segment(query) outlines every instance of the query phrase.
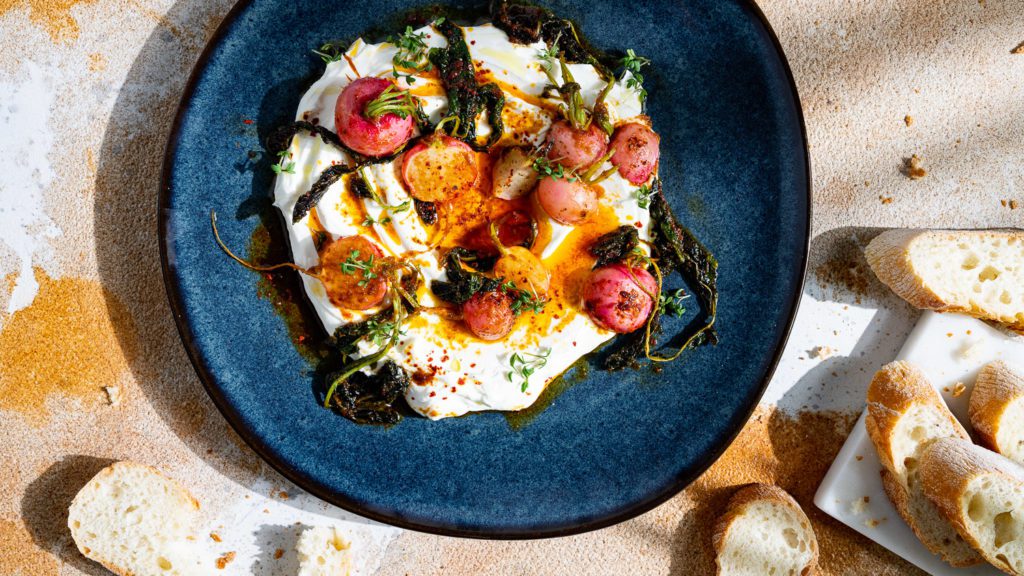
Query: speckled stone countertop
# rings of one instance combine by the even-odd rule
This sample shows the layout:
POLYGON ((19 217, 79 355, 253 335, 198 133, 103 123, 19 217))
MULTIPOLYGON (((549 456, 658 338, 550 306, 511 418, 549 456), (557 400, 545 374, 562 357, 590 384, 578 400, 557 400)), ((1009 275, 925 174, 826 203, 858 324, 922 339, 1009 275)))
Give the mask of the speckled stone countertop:
POLYGON ((860 408, 870 374, 897 352, 918 314, 876 283, 859 250, 879 229, 894 227, 1024 227, 1024 54, 1013 53, 1024 41, 1024 0, 760 0, 785 49, 802 97, 810 141, 814 179, 814 212, 810 270, 794 332, 765 400, 732 449, 691 488, 646 515, 608 529, 570 538, 529 542, 480 542, 428 536, 377 525, 319 503, 278 477, 233 434, 205 394, 179 342, 162 286, 155 230, 157 181, 172 116, 191 67, 233 0, 0 0, 0 290, 0 576, 106 573, 78 554, 65 528, 67 503, 87 478, 112 460, 133 459, 150 463, 184 482, 202 503, 214 554, 237 552, 224 574, 294 574, 296 561, 291 549, 302 525, 334 523, 346 527, 355 542, 360 574, 707 574, 712 569, 708 526, 734 486, 754 480, 775 482, 792 492, 810 513, 820 540, 824 574, 913 574, 915 569, 815 511, 810 498, 860 408), (916 154, 928 175, 915 181, 903 174, 904 161, 916 154))

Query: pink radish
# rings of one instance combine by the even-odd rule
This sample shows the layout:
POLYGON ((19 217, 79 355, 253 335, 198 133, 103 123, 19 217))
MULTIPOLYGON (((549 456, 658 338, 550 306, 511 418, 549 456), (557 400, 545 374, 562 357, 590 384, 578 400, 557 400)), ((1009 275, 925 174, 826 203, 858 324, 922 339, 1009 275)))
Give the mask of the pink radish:
POLYGON ((478 292, 462 305, 463 317, 470 331, 480 339, 491 341, 502 338, 512 331, 515 320, 511 297, 507 293, 499 291, 491 291, 489 292, 478 292))
POLYGON ((658 291, 657 281, 646 269, 636 266, 631 268, 625 264, 620 263, 602 267, 592 271, 583 290, 583 306, 588 315, 599 327, 619 333, 630 333, 641 328, 653 310, 654 298, 658 291))
POLYGON ((363 77, 353 81, 344 89, 338 98, 335 109, 335 122, 338 135, 344 144, 358 153, 375 157, 385 156, 392 153, 406 143, 413 135, 415 127, 414 115, 403 110, 404 114, 393 112, 385 113, 374 119, 366 114, 367 106, 393 85, 389 80, 375 77, 363 77))
POLYGON ((550 147, 547 156, 552 160, 560 163, 568 169, 584 169, 592 165, 604 155, 608 145, 608 136, 600 127, 593 123, 585 130, 577 130, 564 119, 552 125, 547 136, 550 147))
POLYGON ((656 168, 660 154, 660 137, 651 129, 645 125, 637 123, 630 123, 619 127, 614 134, 611 145, 615 152, 611 158, 612 164, 616 166, 621 176, 634 185, 638 185, 647 181, 656 168))
POLYGON ((570 225, 576 225, 585 221, 598 207, 598 194, 590 185, 577 178, 555 178, 548 176, 541 179, 536 191, 538 203, 550 217, 561 224, 570 225))

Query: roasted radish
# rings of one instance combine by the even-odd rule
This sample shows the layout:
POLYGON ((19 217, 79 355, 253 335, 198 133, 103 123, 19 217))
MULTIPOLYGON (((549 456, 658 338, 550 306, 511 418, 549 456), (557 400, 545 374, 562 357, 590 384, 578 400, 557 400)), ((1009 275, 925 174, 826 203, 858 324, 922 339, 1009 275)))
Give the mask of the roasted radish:
POLYGON ((384 255, 377 246, 365 237, 355 235, 336 239, 326 244, 319 253, 320 265, 317 274, 324 286, 331 303, 341 308, 353 310, 364 310, 372 308, 380 304, 388 292, 389 284, 381 270, 381 259, 384 255))
POLYGON ((647 181, 657 166, 660 154, 660 138, 655 132, 645 125, 637 123, 630 123, 619 127, 614 134, 611 145, 615 152, 611 158, 612 164, 616 166, 621 176, 634 185, 638 185, 647 181))
POLYGON ((480 292, 474 295, 462 305, 463 316, 469 330, 476 336, 484 340, 497 340, 509 334, 514 326, 515 316, 512 307, 512 299, 510 295, 500 290, 480 292))
POLYGON ((496 197, 507 200, 511 200, 527 195, 535 186, 538 179, 538 173, 533 167, 533 159, 522 147, 509 147, 504 149, 494 165, 493 172, 493 192, 496 197))
POLYGON ((550 285, 551 275, 542 262, 529 250, 520 246, 504 246, 499 236, 498 227, 492 223, 490 230, 492 241, 499 251, 500 256, 494 267, 492 272, 494 276, 512 282, 518 290, 528 292, 536 298, 543 299, 547 294, 550 285))
POLYGON ((585 182, 578 178, 569 177, 557 178, 548 176, 541 179, 536 191, 538 203, 553 220, 566 225, 577 225, 587 220, 598 208, 598 195, 595 189, 585 182))
MULTIPOLYGON (((521 210, 513 210, 497 218, 494 222, 499 240, 503 246, 520 246, 526 248, 531 248, 536 238, 538 231, 538 224, 529 213, 521 210)), ((481 254, 489 256, 499 254, 490 230, 492 224, 488 223, 480 226, 465 237, 460 244, 481 254)))
POLYGON ((620 263, 601 267, 591 272, 583 291, 583 306, 588 315, 599 327, 619 333, 630 333, 642 327, 654 308, 654 298, 658 291, 657 281, 647 270, 639 266, 632 267, 620 263))
POLYGON ((415 125, 414 114, 415 106, 409 93, 398 90, 390 81, 375 77, 363 77, 353 81, 340 93, 335 108, 335 122, 338 135, 344 144, 360 154, 375 157, 385 156, 396 151, 413 136, 415 125))
POLYGON ((402 167, 402 175, 411 196, 423 202, 442 202, 462 190, 470 189, 476 182, 478 177, 478 170, 476 154, 469 145, 462 141, 445 135, 438 134, 428 139, 420 142, 405 152, 402 167))
POLYGON ((571 169, 584 169, 589 167, 599 160, 606 152, 608 145, 608 136, 598 125, 592 124, 586 129, 578 130, 566 121, 562 120, 552 125, 546 137, 550 145, 547 156, 553 161, 557 161, 564 166, 571 169))

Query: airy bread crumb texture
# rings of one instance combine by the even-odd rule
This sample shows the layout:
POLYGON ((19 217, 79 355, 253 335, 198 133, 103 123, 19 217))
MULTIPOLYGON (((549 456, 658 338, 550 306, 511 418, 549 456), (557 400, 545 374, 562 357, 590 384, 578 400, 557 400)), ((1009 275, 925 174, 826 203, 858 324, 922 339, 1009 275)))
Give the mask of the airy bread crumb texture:
POLYGON ((209 569, 202 564, 203 555, 194 544, 193 528, 198 515, 199 504, 180 484, 148 466, 131 462, 118 462, 102 470, 79 491, 69 508, 68 525, 75 542, 83 555, 102 564, 116 574, 124 576, 184 576, 209 574, 209 569))
POLYGON ((913 305, 919 308, 948 312, 960 312, 1001 323, 1014 330, 1024 331, 1024 231, 957 231, 891 230, 876 237, 868 246, 865 252, 868 261, 880 280, 913 305))
POLYGON ((964 440, 944 439, 931 444, 923 456, 921 467, 926 477, 925 492, 964 538, 972 544, 991 564, 1010 574, 1024 575, 1024 469, 1005 458, 964 440))
POLYGON ((1020 464, 1024 464, 1024 375, 1017 372, 1004 362, 998 361, 986 365, 980 371, 970 398, 969 411, 971 423, 978 435, 980 443, 1020 464))
POLYGON ((336 527, 318 526, 305 529, 300 536, 296 546, 300 565, 298 576, 347 576, 351 569, 351 561, 350 544, 340 531, 336 527))
POLYGON ((715 546, 718 553, 716 561, 719 576, 758 576, 762 575, 795 576, 811 574, 815 568, 817 555, 816 537, 808 519, 794 499, 777 487, 756 484, 742 489, 733 497, 716 530, 715 546))

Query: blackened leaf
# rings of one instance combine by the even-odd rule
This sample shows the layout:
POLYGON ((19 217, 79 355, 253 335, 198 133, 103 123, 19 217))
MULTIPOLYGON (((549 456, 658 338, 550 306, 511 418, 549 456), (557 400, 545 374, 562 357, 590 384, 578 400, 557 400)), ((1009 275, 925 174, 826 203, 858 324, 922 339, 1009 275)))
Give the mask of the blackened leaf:
POLYGON ((598 259, 594 267, 596 268, 623 261, 639 246, 639 240, 638 231, 634 226, 623 225, 615 230, 601 236, 589 247, 589 252, 598 259))

